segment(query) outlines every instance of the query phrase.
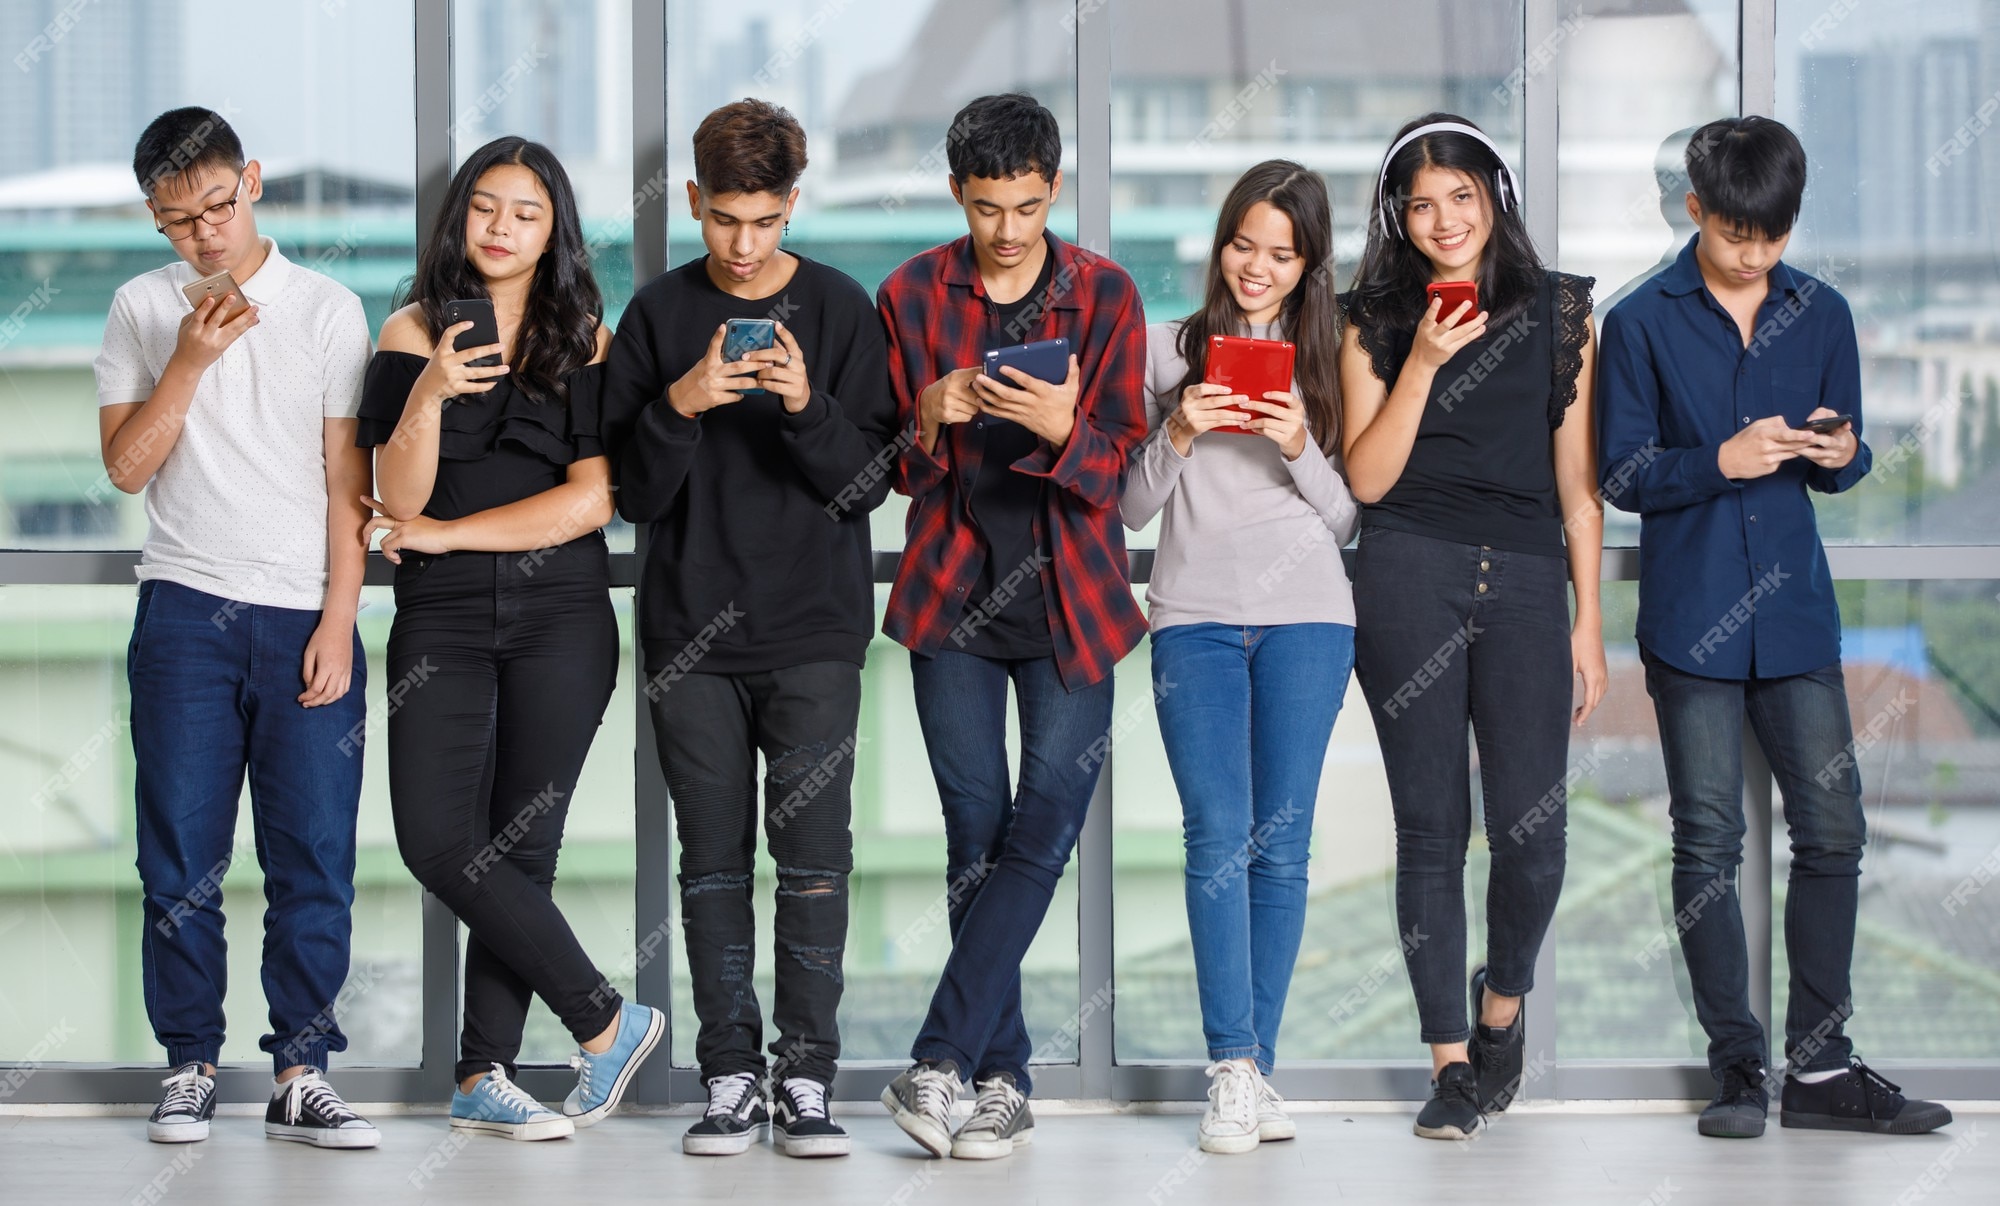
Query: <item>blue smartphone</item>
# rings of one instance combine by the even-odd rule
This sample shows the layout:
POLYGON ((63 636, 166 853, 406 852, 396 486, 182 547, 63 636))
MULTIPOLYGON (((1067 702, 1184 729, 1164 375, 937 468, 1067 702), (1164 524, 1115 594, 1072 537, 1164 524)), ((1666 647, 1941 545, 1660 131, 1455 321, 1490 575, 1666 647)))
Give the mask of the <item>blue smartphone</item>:
MULTIPOLYGON (((726 321, 721 355, 725 363, 743 360, 750 352, 775 347, 777 343, 775 319, 730 319, 726 321)), ((740 390, 744 395, 763 394, 768 392, 759 386, 740 390)))
MULTIPOLYGON (((1015 385, 1012 378, 999 372, 1002 367, 1011 366, 1039 380, 1057 385, 1068 379, 1069 345, 1065 337, 1058 338, 988 350, 984 354, 983 372, 986 377, 1009 386, 1015 385)), ((989 414, 983 417, 990 423, 1013 422, 1001 416, 989 414)))

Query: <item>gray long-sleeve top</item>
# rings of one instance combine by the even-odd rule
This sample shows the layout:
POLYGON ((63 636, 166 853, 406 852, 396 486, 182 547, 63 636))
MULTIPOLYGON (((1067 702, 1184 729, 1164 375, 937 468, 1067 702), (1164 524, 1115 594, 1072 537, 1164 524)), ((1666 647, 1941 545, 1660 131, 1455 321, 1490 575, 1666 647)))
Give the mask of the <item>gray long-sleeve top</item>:
MULTIPOLYGON (((1275 441, 1259 435, 1211 431, 1196 437, 1186 458, 1175 449, 1163 425, 1179 404, 1178 386, 1187 368, 1175 345, 1182 322, 1149 324, 1147 384, 1149 435, 1131 459, 1120 513, 1127 527, 1137 531, 1165 508, 1147 599, 1151 628, 1206 622, 1251 626, 1317 622, 1353 625, 1355 616, 1350 586, 1339 551, 1355 532, 1359 509, 1341 475, 1310 436, 1300 457, 1287 462, 1275 441)), ((1249 327, 1254 338, 1280 338, 1274 324, 1249 327)))

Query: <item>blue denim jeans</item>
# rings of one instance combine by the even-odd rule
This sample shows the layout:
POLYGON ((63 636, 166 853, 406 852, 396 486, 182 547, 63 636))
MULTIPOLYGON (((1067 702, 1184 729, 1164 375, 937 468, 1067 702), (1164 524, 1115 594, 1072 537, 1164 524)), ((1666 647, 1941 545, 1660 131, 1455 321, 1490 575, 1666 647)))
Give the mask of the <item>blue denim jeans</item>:
POLYGON ((911 654, 915 704, 942 806, 947 840, 947 907, 953 946, 912 1051, 912 1059, 949 1059, 976 1078, 1004 1070, 1025 1094, 1033 1087, 1028 1071, 1032 1049, 1021 1009, 1020 964, 1043 920, 1081 829, 1111 735, 1113 677, 1073 691, 1064 688, 1053 658, 1001 660, 947 650, 932 657, 911 654), (1007 761, 1005 707, 1009 680, 1016 692, 1021 750, 1020 786, 1012 789, 1007 761))
POLYGON ((1852 1009, 1850 976, 1865 825, 1842 667, 1837 662, 1810 673, 1770 679, 1722 680, 1691 675, 1663 662, 1641 647, 1648 691, 1654 702, 1669 785, 1673 846, 1672 895, 1697 1018, 1708 1035, 1711 1071, 1749 1060, 1768 1064, 1766 1037, 1750 1006, 1748 954, 1737 887, 1746 823, 1743 811, 1742 725, 1746 716, 1779 786, 1792 854, 1784 921, 1790 971, 1786 1029, 1786 1060, 1801 1072, 1844 1068, 1852 1051, 1843 1026, 1852 1009))
POLYGON ((347 975, 365 713, 366 658, 356 635, 350 690, 336 702, 309 709, 299 704, 303 655, 321 612, 238 603, 160 579, 142 582, 128 654, 137 808, 137 865, 143 890, 142 983, 149 1019, 171 1065, 221 1058, 227 969, 221 882, 229 865, 238 806, 247 768, 257 857, 264 873, 262 978, 272 1030, 259 1041, 278 1071, 295 1064, 326 1068, 328 1053, 346 1049, 333 1006, 347 975))
POLYGON ((1186 853, 1185 894, 1205 1040, 1210 1060, 1251 1058, 1267 1076, 1273 1069, 1278 1033, 1305 920, 1308 858, 1316 797, 1328 742, 1343 699, 1354 657, 1354 628, 1344 624, 1308 623, 1260 627, 1195 622, 1151 633, 1154 699, 1168 760, 1182 804, 1186 853))

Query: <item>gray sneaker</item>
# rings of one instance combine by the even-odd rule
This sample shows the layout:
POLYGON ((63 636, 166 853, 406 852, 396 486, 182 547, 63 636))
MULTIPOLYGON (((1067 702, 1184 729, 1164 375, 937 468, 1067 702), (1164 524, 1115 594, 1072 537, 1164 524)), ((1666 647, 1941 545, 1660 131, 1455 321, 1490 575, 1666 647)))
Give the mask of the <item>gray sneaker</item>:
POLYGON ((1034 1122, 1027 1099, 1018 1089, 1011 1073, 997 1072, 976 1083, 977 1097, 972 1114, 955 1135, 950 1146, 950 1156, 959 1159, 993 1159, 1011 1155, 1015 1148, 1032 1143, 1034 1122))
POLYGON ((952 1154, 953 1141, 950 1129, 950 1111, 962 1088, 956 1063, 947 1060, 933 1063, 918 1062, 896 1077, 884 1090, 879 1100, 889 1109, 896 1124, 932 1154, 941 1158, 952 1154))

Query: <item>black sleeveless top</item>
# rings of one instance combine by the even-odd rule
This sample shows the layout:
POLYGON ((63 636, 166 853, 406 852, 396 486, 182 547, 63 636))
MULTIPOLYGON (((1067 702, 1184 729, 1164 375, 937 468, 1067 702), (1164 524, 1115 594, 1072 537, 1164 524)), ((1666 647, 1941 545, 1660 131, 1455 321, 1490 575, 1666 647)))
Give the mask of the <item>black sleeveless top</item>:
MULTIPOLYGON (((543 400, 524 393, 511 378, 502 377, 491 391, 448 398, 441 408, 438 464, 434 487, 422 514, 444 522, 532 497, 564 483, 570 462, 603 455, 598 420, 603 363, 576 369, 565 378, 567 401, 543 400)), ((359 414, 357 444, 365 449, 388 443, 401 419, 413 385, 429 363, 426 356, 396 351, 377 351, 367 368, 359 414)))
MULTIPOLYGON (((1491 325, 1482 337, 1458 351, 1437 374, 1403 473, 1381 500, 1363 507, 1362 523, 1460 543, 1557 556, 1566 555, 1554 470, 1552 435, 1574 401, 1590 319, 1593 278, 1549 271, 1527 309, 1507 324, 1491 325)), ((1414 330, 1374 329, 1357 321, 1357 337, 1377 376, 1392 388, 1414 343, 1414 330)))

